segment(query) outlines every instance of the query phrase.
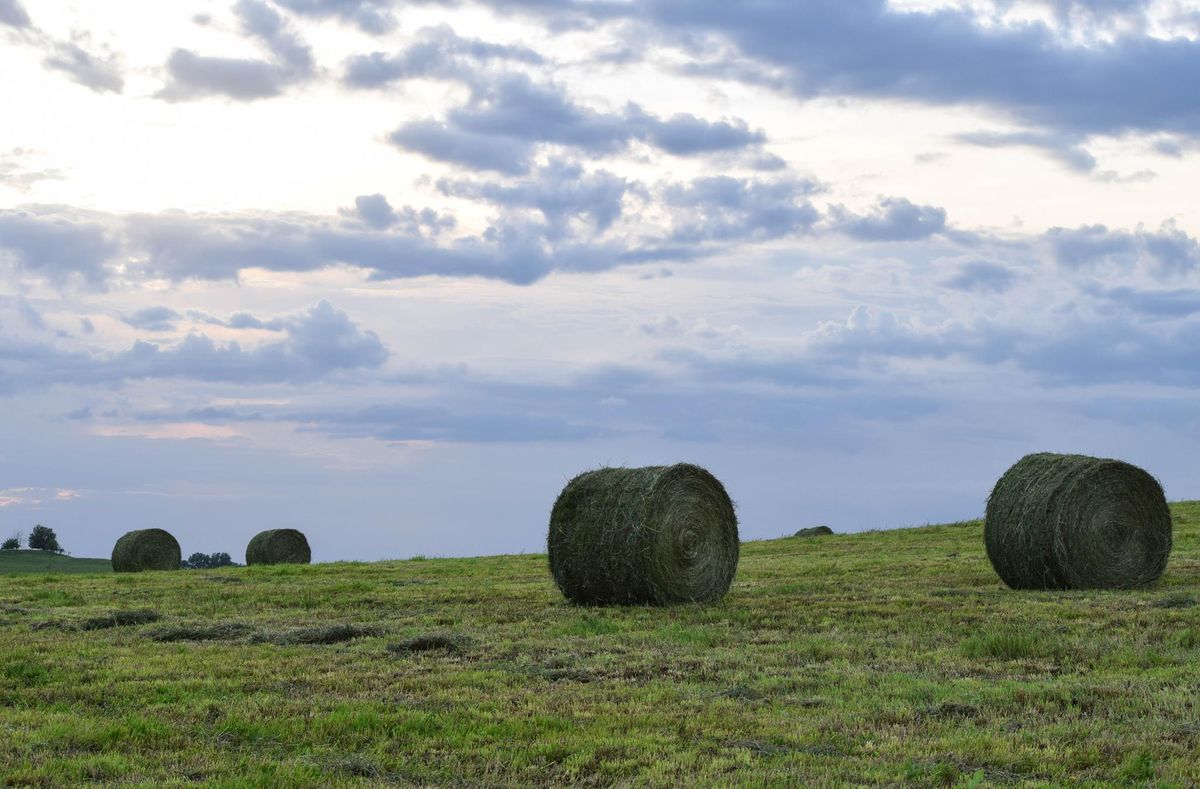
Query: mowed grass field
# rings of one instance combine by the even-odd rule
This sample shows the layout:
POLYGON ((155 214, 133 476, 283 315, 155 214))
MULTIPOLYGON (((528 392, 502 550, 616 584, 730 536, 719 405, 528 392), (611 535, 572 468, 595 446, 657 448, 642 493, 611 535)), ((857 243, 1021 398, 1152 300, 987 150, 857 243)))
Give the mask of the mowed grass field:
POLYGON ((1161 586, 1138 592, 1017 593, 1003 588, 985 559, 980 522, 842 536, 746 543, 734 587, 722 603, 708 607, 587 609, 568 606, 557 593, 542 555, 117 575, 12 575, 0 579, 0 774, 9 785, 63 786, 92 780, 112 784, 261 786, 448 785, 493 786, 584 785, 1113 785, 1196 786, 1200 773, 1200 502, 1173 505, 1176 547, 1161 586))
POLYGON ((112 571, 110 559, 76 558, 38 550, 0 550, 0 576, 17 573, 105 573, 112 571))

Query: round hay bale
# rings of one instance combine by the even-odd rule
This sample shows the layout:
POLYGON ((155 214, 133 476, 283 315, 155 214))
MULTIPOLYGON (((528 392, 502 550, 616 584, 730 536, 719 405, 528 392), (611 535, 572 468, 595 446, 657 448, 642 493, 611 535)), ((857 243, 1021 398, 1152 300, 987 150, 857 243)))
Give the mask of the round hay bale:
POLYGON ((153 528, 128 532, 117 541, 112 552, 111 561, 114 572, 137 572, 151 570, 179 570, 181 565, 181 550, 178 542, 171 534, 161 529, 153 528))
POLYGON ((265 564, 309 564, 311 560, 311 551, 306 538, 302 532, 294 529, 273 529, 260 532, 251 539, 246 550, 246 565, 265 564))
POLYGON ((703 468, 688 464, 634 468, 605 468, 580 474, 567 484, 554 504, 550 519, 548 539, 549 565, 556 583, 567 599, 576 604, 664 604, 717 601, 727 592, 735 573, 740 552, 735 508, 720 481, 703 468))
POLYGON ((825 525, 814 526, 816 527, 803 528, 795 533, 794 537, 814 537, 830 535, 834 534, 833 530, 829 527, 825 525))
POLYGON ((1158 580, 1165 568, 1172 545, 1172 518, 1162 488, 1155 478, 1140 468, 1118 460, 1038 452, 1022 458, 1001 477, 987 500, 984 533, 987 556, 1005 584, 1014 589, 1122 589, 1146 586, 1158 580))

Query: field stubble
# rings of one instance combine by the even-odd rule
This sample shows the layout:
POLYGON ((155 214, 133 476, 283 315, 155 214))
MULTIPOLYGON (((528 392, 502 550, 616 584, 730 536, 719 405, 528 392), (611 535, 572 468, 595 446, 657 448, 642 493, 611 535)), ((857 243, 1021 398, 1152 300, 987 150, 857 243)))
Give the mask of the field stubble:
POLYGON ((980 522, 841 536, 745 543, 734 587, 719 605, 666 608, 585 608, 568 605, 557 593, 542 555, 265 567, 126 575, 13 575, 0 580, 0 774, 9 785, 58 786, 89 781, 153 785, 205 782, 261 786, 413 784, 532 785, 579 783, 693 784, 1196 785, 1200 779, 1195 753, 1200 746, 1200 503, 1174 504, 1175 550, 1159 587, 1124 592, 1016 592, 1003 588, 984 555, 980 522))

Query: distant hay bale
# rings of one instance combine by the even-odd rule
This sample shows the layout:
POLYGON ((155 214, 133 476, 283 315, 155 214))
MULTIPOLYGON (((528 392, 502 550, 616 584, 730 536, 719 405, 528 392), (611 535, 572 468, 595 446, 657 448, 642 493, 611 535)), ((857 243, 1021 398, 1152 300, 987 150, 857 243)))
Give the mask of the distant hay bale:
POLYGON ((274 529, 261 532, 253 537, 246 549, 246 565, 265 564, 309 564, 311 560, 311 551, 307 540, 303 533, 294 529, 274 529))
POLYGON ((165 530, 154 528, 128 532, 117 541, 112 552, 111 561, 114 572, 137 572, 151 570, 179 570, 181 565, 181 549, 176 539, 165 530))
POLYGON ((734 506, 720 481, 703 468, 688 464, 634 468, 605 468, 580 474, 567 484, 554 504, 549 525, 548 543, 550 570, 560 590, 573 604, 664 604, 717 601, 727 592, 738 566, 739 540, 734 506))
POLYGON ((813 537, 830 535, 834 534, 833 530, 829 527, 825 525, 820 525, 813 527, 805 528, 801 529, 795 533, 794 537, 813 537))
POLYGON ((1009 587, 1016 589, 1120 589, 1146 586, 1158 580, 1164 571, 1172 545, 1172 520, 1161 485, 1146 471, 1122 461, 1075 455, 1040 453, 1023 457, 1000 478, 987 501, 984 531, 986 550, 995 570, 1009 587))

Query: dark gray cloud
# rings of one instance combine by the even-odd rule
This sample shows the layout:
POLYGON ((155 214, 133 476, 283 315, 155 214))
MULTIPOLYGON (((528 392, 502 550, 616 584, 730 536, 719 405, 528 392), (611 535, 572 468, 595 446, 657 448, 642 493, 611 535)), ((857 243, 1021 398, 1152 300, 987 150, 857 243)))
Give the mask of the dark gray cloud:
POLYGON ((815 180, 785 177, 769 181, 735 178, 728 176, 700 177, 685 185, 668 186, 664 191, 664 202, 674 210, 672 241, 690 243, 708 240, 733 240, 748 241, 772 239, 808 230, 821 216, 806 198, 823 190, 824 186, 815 180))
POLYGON ((1070 229, 1058 227, 1052 228, 1044 235, 1059 266, 1073 270, 1094 270, 1100 268, 1130 269, 1140 265, 1159 277, 1179 276, 1196 270, 1200 265, 1200 244, 1181 230, 1172 222, 1167 222, 1156 231, 1148 231, 1140 228, 1136 231, 1111 230, 1103 225, 1093 225, 1070 229))
POLYGON ((936 206, 917 205, 905 198, 883 197, 869 215, 857 215, 840 206, 830 207, 830 224, 837 231, 858 239, 870 241, 907 241, 923 239, 946 230, 946 210, 936 206))
POLYGON ((16 28, 26 28, 31 26, 31 19, 18 0, 0 0, 0 25, 16 28))
POLYGON ((448 111, 445 121, 429 119, 406 123, 388 137, 393 144, 435 159, 508 174, 527 173, 537 145, 554 144, 576 148, 596 156, 623 151, 631 142, 640 141, 679 156, 734 150, 760 144, 766 139, 762 131, 752 130, 740 118, 712 122, 681 114, 665 120, 649 115, 632 103, 620 113, 599 112, 574 102, 560 85, 537 83, 525 74, 505 73, 472 84, 472 96, 467 104, 448 111))
POLYGON ((296 14, 322 19, 332 18, 355 25, 364 32, 375 34, 382 34, 393 30, 397 24, 392 10, 396 4, 394 0, 276 0, 277 4, 296 14))
POLYGON ((244 101, 269 98, 279 95, 290 86, 307 81, 316 74, 312 51, 273 8, 259 0, 239 0, 233 8, 244 34, 264 45, 271 55, 271 59, 233 58, 204 56, 187 49, 174 49, 167 62, 168 82, 155 96, 168 101, 185 101, 214 96, 244 101))
POLYGON ((51 49, 43 62, 46 67, 67 73, 78 83, 98 93, 110 92, 121 93, 124 87, 124 78, 117 58, 111 55, 99 56, 84 49, 76 42, 57 42, 51 49))
POLYGON ((956 273, 944 280, 942 284, 952 289, 971 292, 994 293, 1002 293, 1008 291, 1015 283, 1017 279, 1016 273, 1008 267, 1000 264, 984 261, 969 261, 958 266, 956 273))
POLYGON ((361 329, 345 312, 335 309, 325 300, 306 312, 284 320, 284 339, 246 350, 238 343, 219 344, 204 334, 191 334, 176 345, 164 346, 138 340, 127 350, 109 355, 62 351, 46 343, 30 343, 0 338, 0 381, 7 382, 1 391, 33 390, 58 385, 103 385, 143 379, 182 379, 239 384, 298 383, 313 381, 340 371, 378 368, 386 362, 389 353, 375 333, 361 329))
POLYGON ((140 309, 130 314, 121 315, 121 320, 132 327, 153 332, 162 332, 173 331, 176 327, 176 323, 182 316, 174 310, 163 306, 140 309))
POLYGON ((483 79, 478 69, 483 65, 500 61, 536 65, 544 63, 543 57, 535 51, 526 47, 493 43, 478 39, 460 37, 447 25, 419 29, 415 42, 400 52, 390 55, 379 51, 354 57, 347 61, 343 82, 354 88, 382 88, 403 80, 428 77, 475 83, 483 79))

